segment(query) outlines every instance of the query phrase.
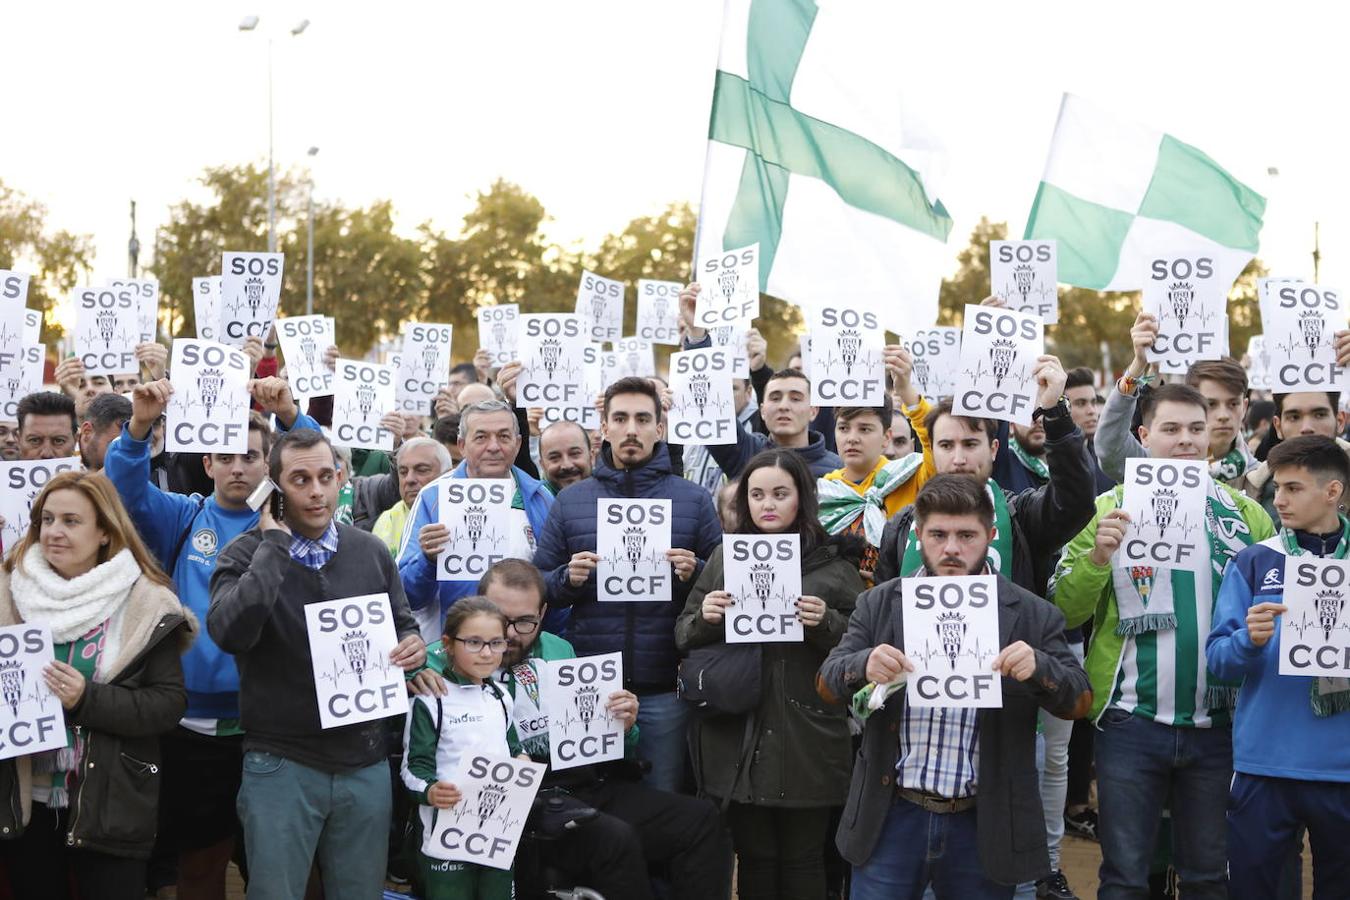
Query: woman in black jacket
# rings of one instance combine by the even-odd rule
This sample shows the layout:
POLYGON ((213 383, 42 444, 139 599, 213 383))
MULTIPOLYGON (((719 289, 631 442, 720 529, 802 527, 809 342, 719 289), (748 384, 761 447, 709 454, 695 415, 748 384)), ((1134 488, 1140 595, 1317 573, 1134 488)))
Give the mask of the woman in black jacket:
POLYGON ((31 900, 66 899, 71 876, 82 900, 141 900, 145 890, 145 863, 155 840, 159 784, 159 735, 172 729, 187 707, 180 659, 197 627, 135 531, 112 485, 100 473, 66 472, 55 476, 33 502, 28 530, 0 566, 0 625, 34 624, 51 630, 55 660, 43 669, 43 686, 63 709, 66 747, 0 762, 0 838, 13 896, 31 900))
MULTIPOLYGON (((817 900, 826 896, 824 857, 831 811, 846 800, 852 755, 845 708, 825 705, 814 688, 815 673, 845 631, 857 596, 864 588, 859 568, 864 544, 856 537, 843 535, 830 539, 818 521, 815 479, 796 453, 786 450, 768 450, 751 459, 742 475, 733 501, 740 534, 796 533, 801 537, 802 595, 797 602, 797 618, 803 623, 803 642, 761 644, 762 692, 757 708, 746 716, 715 715, 696 720, 690 730, 691 752, 700 789, 705 795, 729 803, 728 814, 739 862, 738 895, 743 900, 794 898, 817 900)), ((724 591, 723 555, 719 547, 707 563, 676 623, 676 641, 682 651, 724 641, 726 609, 733 597, 724 591)))

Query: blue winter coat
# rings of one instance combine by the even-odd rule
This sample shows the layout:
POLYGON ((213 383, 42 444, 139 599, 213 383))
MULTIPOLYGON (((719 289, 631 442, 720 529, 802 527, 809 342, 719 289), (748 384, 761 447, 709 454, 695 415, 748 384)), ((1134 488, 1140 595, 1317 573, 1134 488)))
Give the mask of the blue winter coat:
POLYGON ((603 446, 591 477, 565 488, 557 497, 545 523, 533 561, 547 581, 550 606, 572 608, 568 638, 579 656, 622 651, 625 683, 631 690, 674 691, 678 657, 674 635, 674 624, 707 558, 721 545, 722 531, 710 493, 703 488, 673 473, 665 443, 658 443, 650 460, 638 469, 622 470, 615 468, 608 445, 603 446), (567 577, 568 562, 576 552, 597 550, 597 503, 601 498, 672 499, 671 547, 693 550, 699 567, 688 583, 674 579, 671 602, 597 602, 594 573, 581 587, 573 587, 567 577))

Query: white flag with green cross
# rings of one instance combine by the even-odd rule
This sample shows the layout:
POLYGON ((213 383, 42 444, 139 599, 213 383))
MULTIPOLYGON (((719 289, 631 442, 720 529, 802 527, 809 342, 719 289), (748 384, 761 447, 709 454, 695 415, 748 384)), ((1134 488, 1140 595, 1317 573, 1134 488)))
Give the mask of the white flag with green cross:
POLYGON ((924 326, 935 322, 940 281, 954 264, 946 244, 953 222, 924 175, 929 148, 919 149, 906 140, 896 46, 873 42, 887 5, 870 3, 817 3, 812 0, 727 0, 712 106, 708 149, 699 221, 696 260, 721 251, 759 244, 759 290, 809 309, 827 301, 880 312, 893 331, 898 323, 924 326))
POLYGON ((1096 290, 1122 291, 1142 289, 1149 260, 1182 250, 1210 255, 1226 288, 1258 251, 1266 200, 1196 148, 1158 130, 1126 121, 1071 94, 1064 95, 1046 166, 1025 230, 1025 238, 1058 240, 1059 282, 1096 290))

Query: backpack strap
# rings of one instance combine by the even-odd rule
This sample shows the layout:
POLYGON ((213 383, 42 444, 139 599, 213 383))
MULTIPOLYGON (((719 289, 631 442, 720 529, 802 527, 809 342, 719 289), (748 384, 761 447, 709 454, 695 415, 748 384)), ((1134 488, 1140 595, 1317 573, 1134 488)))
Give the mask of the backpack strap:
POLYGON ((192 519, 179 537, 173 553, 167 562, 169 572, 171 576, 185 545, 193 532, 196 519, 204 508, 205 498, 199 496, 197 502, 197 510, 192 519))

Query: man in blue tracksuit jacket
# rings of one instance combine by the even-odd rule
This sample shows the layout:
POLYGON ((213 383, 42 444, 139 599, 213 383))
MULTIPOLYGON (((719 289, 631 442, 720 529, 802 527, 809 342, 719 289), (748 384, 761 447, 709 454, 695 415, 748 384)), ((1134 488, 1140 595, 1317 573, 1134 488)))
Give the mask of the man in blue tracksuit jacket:
MULTIPOLYGON (((449 539, 448 529, 439 522, 440 495, 446 479, 512 477, 516 486, 505 558, 530 559, 554 498, 543 483, 512 464, 522 439, 514 409, 502 400, 476 402, 462 409, 457 442, 464 459, 456 468, 422 488, 405 527, 398 558, 399 572, 407 598, 428 646, 440 643, 445 614, 458 598, 475 595, 480 573, 465 573, 466 581, 437 581, 436 559, 449 539)), ((546 630, 556 634, 566 633, 567 611, 550 611, 544 622, 546 630)))
POLYGON ((721 543, 722 531, 710 493, 673 471, 664 439, 663 413, 658 392, 646 378, 620 378, 605 393, 603 425, 606 439, 590 477, 567 487, 558 496, 541 535, 534 561, 548 584, 548 607, 571 608, 569 640, 580 656, 621 651, 625 687, 640 696, 638 756, 652 764, 647 783, 661 790, 679 791, 684 779, 686 705, 675 693, 678 658, 674 635, 675 621, 704 562, 721 543), (675 576, 670 603, 598 601, 596 591, 597 509, 600 498, 671 499, 671 550, 666 552, 675 576))
MULTIPOLYGON (((1222 680, 1241 681, 1233 723, 1233 778, 1228 816, 1229 897, 1236 899, 1281 897, 1281 873, 1301 842, 1299 826, 1306 827, 1311 839, 1316 897, 1350 897, 1350 732, 1350 680, 1278 674, 1282 652, 1278 618, 1287 612, 1284 597, 1286 563, 1314 557, 1343 558, 1350 554, 1350 521, 1337 512, 1350 482, 1350 462, 1333 438, 1306 435, 1285 441, 1272 450, 1267 461, 1276 485, 1275 505, 1282 527, 1275 537, 1242 550, 1230 563, 1220 590, 1213 629, 1205 648, 1209 669, 1222 680)), ((1334 646, 1338 662, 1347 652, 1350 617, 1342 604, 1329 642, 1320 624, 1308 631, 1309 656, 1324 644, 1334 646)))
MULTIPOLYGON (((173 581, 180 601, 205 623, 210 600, 209 583, 219 552, 238 535, 256 526, 259 515, 247 506, 247 497, 265 479, 272 432, 265 419, 252 412, 248 428, 248 454, 207 454, 204 465, 216 488, 209 497, 165 492, 151 482, 151 430, 164 411, 173 389, 166 378, 134 388, 132 416, 105 454, 104 473, 115 486, 138 532, 173 581)), ((164 777, 161 793, 161 844, 181 857, 178 886, 182 896, 195 896, 217 884, 223 892, 226 867, 231 858, 237 825, 235 799, 241 780, 242 744, 239 726, 239 679, 234 657, 221 650, 203 629, 182 660, 189 705, 178 727, 162 739, 164 777)), ((250 393, 264 410, 275 415, 279 431, 320 426, 300 412, 284 379, 272 377, 250 381, 250 393)))

